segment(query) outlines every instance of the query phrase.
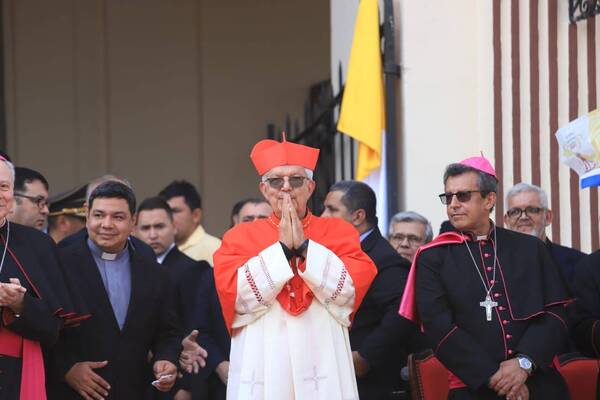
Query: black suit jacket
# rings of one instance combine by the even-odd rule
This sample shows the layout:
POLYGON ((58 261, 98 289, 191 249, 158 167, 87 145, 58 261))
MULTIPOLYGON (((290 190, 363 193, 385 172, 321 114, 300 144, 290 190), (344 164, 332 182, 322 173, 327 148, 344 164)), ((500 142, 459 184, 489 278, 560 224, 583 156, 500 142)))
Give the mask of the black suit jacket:
POLYGON ((225 324, 220 304, 215 287, 213 272, 213 268, 205 261, 199 261, 201 268, 198 269, 196 290, 194 294, 192 314, 190 320, 190 325, 187 326, 188 330, 195 329, 199 330, 198 343, 207 350, 208 354, 207 363, 206 367, 202 369, 200 376, 205 377, 211 374, 218 364, 229 359, 230 345, 230 337, 225 324))
POLYGON ((210 265, 205 261, 198 262, 187 256, 183 253, 175 246, 169 252, 164 259, 161 265, 166 273, 169 275, 172 288, 174 306, 185 334, 189 333, 188 329, 191 325, 191 321, 195 306, 194 304, 197 290, 198 290, 202 275, 208 270, 212 271, 210 265))
MULTIPOLYGON (((105 368, 95 370, 112 386, 107 399, 119 400, 123 399, 132 400, 143 398, 149 384, 146 376, 148 365, 147 359, 148 351, 152 351, 156 360, 169 360, 176 365, 181 347, 182 334, 171 301, 170 285, 168 276, 158 264, 140 256, 138 252, 130 250, 131 278, 131 295, 125 323, 122 332, 119 328, 97 266, 84 238, 77 242, 60 250, 59 254, 66 273, 79 285, 86 305, 92 316, 78 327, 64 332, 54 350, 54 361, 59 376, 63 377, 74 364, 81 361, 109 361, 105 368)), ((57 386, 56 392, 50 394, 50 399, 80 399, 79 395, 64 383, 57 386)))
POLYGON ((588 356, 596 358, 600 357, 600 330, 599 326, 600 318, 600 250, 582 258, 575 268, 573 289, 576 300, 574 304, 575 313, 572 325, 571 334, 579 351, 588 356))
POLYGON ((378 272, 359 308, 355 316, 349 335, 352 350, 356 350, 368 361, 371 368, 368 375, 357 380, 361 397, 370 398, 378 398, 374 391, 378 393, 383 393, 391 391, 399 380, 401 367, 405 365, 406 347, 416 328, 413 323, 399 316, 398 312, 400 300, 404 290, 410 268, 410 263, 402 257, 396 251, 381 234, 377 227, 361 242, 362 250, 372 259, 377 268, 378 272))
POLYGON ((575 249, 563 246, 552 242, 546 239, 545 244, 556 262, 560 267, 569 285, 572 285, 574 280, 575 266, 586 254, 575 249))
POLYGON ((207 364, 198 375, 186 376, 182 385, 191 390, 194 398, 204 395, 208 390, 210 398, 217 399, 224 398, 225 388, 214 371, 218 364, 229 359, 230 343, 230 337, 225 325, 215 287, 213 275, 213 269, 207 261, 195 261, 174 247, 169 251, 162 264, 173 280, 175 296, 175 307, 180 315, 183 323, 184 331, 186 335, 194 329, 199 330, 198 343, 208 352, 207 364))

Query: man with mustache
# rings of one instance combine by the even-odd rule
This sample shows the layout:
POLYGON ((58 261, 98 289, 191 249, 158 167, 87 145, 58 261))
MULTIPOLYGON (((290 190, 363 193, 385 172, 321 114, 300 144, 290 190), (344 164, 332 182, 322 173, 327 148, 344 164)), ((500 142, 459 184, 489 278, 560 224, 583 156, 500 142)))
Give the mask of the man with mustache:
POLYGON ((361 249, 358 232, 348 223, 340 219, 316 217, 306 206, 315 188, 312 176, 320 150, 285 141, 263 140, 255 145, 250 156, 261 178, 259 189, 274 211, 268 218, 237 225, 225 234, 221 247, 214 255, 215 280, 226 323, 232 334, 229 377, 227 391, 227 399, 306 400, 329 400, 356 399, 358 395, 348 336, 348 327, 376 273, 376 267, 361 249))
POLYGON ((536 237, 543 241, 557 263, 561 268, 568 282, 572 284, 575 266, 585 255, 585 254, 575 249, 560 245, 551 241, 547 238, 545 230, 552 222, 553 215, 552 211, 548 206, 548 199, 546 193, 538 186, 526 183, 520 183, 510 188, 506 195, 506 213, 504 217, 504 221, 508 229, 531 235, 536 237))
POLYGON ((571 301, 558 267, 542 242, 537 238, 497 227, 489 216, 495 205, 498 181, 494 169, 487 159, 482 156, 469 158, 448 166, 444 174, 444 192, 439 196, 455 231, 440 235, 416 254, 400 307, 401 315, 420 323, 438 359, 449 369, 450 399, 490 399, 525 400, 529 399, 560 400, 568 398, 566 386, 560 374, 551 367, 553 358, 567 349, 568 329, 564 306, 571 301))

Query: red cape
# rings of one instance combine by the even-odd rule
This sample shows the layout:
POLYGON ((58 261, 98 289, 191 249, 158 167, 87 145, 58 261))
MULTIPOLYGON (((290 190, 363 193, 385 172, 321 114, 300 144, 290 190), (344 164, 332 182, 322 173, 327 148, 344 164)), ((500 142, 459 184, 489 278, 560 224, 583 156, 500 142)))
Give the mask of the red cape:
POLYGON ((406 286, 402 298, 399 310, 399 314, 419 325, 422 325, 417 310, 415 289, 416 281, 416 267, 419 254, 424 250, 434 247, 449 244, 463 243, 466 239, 462 234, 455 232, 447 232, 438 236, 429 243, 420 247, 417 251, 413 259, 406 286))
MULTIPOLYGON (((278 228, 279 220, 274 214, 267 219, 257 220, 250 223, 242 223, 229 230, 224 236, 221 246, 214 255, 214 268, 215 282, 227 327, 231 334, 235 310, 235 303, 237 295, 237 270, 250 259, 279 240, 278 228)), ((309 212, 302 221, 305 236, 329 249, 341 259, 352 279, 355 289, 355 301, 351 318, 353 317, 377 272, 376 268, 371 259, 361 250, 359 236, 355 228, 348 223, 338 218, 322 218, 314 216, 309 212)), ((290 265, 295 275, 289 282, 294 289, 295 297, 290 296, 289 290, 285 286, 276 298, 289 314, 298 315, 306 310, 310 305, 314 295, 295 269, 290 265)), ((298 267, 304 271, 304 262, 298 267)))

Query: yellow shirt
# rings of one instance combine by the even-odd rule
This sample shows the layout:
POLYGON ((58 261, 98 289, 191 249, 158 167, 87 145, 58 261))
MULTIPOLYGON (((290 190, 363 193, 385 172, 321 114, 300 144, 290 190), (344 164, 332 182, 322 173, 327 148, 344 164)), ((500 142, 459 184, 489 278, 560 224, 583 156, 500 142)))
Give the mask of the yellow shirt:
POLYGON ((205 260, 213 267, 213 253, 221 246, 221 240, 216 237, 207 234, 200 224, 183 245, 178 246, 179 250, 191 258, 197 261, 205 260))

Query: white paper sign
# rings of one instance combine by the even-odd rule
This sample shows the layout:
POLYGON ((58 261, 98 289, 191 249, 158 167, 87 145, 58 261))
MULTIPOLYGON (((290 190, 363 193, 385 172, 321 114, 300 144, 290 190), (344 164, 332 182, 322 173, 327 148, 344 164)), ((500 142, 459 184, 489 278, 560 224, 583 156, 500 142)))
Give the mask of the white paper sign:
POLYGON ((579 174, 581 188, 600 185, 600 108, 584 116, 580 117, 561 128, 556 132, 556 136, 559 146, 560 160, 579 174))

